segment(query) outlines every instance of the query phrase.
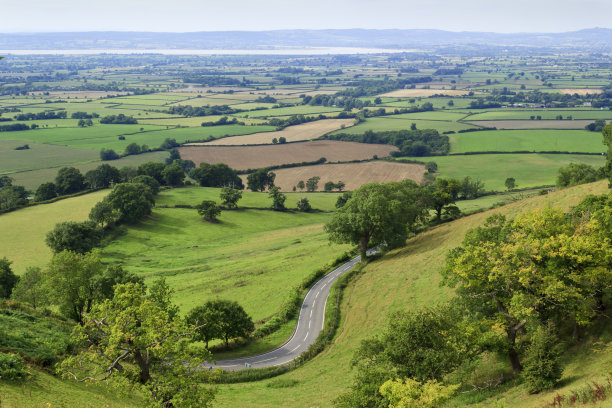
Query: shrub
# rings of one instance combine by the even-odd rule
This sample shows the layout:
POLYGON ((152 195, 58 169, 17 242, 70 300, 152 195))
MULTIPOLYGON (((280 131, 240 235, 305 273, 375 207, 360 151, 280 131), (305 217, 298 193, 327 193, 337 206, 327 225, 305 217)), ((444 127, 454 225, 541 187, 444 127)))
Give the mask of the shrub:
POLYGON ((27 375, 24 362, 21 356, 14 354, 0 354, 0 380, 7 380, 11 381, 24 379, 27 375))
POLYGON ((307 198, 301 198, 297 203, 297 207, 299 211, 306 212, 308 212, 312 210, 312 208, 307 198))
POLYGON ((560 364, 560 360, 561 354, 558 346, 556 337, 551 326, 539 327, 535 332, 525 356, 524 363, 523 377, 530 393, 537 393, 541 391, 553 388, 561 377, 563 370, 560 364))

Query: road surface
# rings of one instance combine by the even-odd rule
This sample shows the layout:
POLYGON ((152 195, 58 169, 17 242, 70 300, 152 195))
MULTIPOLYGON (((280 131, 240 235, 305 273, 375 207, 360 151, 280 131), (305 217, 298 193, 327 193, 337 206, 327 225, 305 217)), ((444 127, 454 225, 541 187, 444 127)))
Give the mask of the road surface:
MULTIPOLYGON (((205 368, 219 368, 229 371, 251 368, 258 368, 281 365, 296 359, 314 343, 324 326, 325 308, 331 287, 338 278, 350 270, 360 261, 361 257, 357 256, 334 270, 316 283, 305 296, 300 312, 294 334, 285 344, 274 350, 258 355, 226 360, 220 360, 215 363, 206 363, 205 368)), ((368 255, 376 253, 378 249, 368 250, 368 255)))

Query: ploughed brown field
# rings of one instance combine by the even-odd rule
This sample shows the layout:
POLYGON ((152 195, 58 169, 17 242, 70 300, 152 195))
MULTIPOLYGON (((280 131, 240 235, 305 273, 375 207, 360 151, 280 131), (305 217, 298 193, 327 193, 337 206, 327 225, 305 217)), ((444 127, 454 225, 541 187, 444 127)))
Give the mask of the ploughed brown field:
MULTIPOLYGON (((282 191, 291 191, 301 179, 305 182, 310 178, 316 176, 320 177, 317 191, 323 191, 325 182, 331 181, 335 183, 342 180, 346 185, 344 190, 354 190, 367 183, 374 182, 382 183, 410 179, 418 183, 422 180, 425 169, 424 165, 381 161, 374 161, 370 162, 337 164, 328 164, 273 170, 276 175, 275 185, 280 187, 282 191)), ((246 186, 246 176, 241 176, 246 186)))
POLYGON ((518 130, 525 129, 584 129, 586 125, 590 124, 594 120, 492 120, 490 121, 466 121, 466 123, 487 127, 495 127, 498 129, 514 129, 518 130))
POLYGON ((389 155, 391 151, 399 150, 395 146, 349 142, 323 140, 304 142, 272 145, 252 146, 186 146, 178 149, 183 160, 193 160, 197 167, 202 162, 213 164, 224 163, 235 169, 240 170, 254 169, 283 164, 307 162, 315 161, 323 157, 329 162, 360 160, 368 159, 376 155, 381 158, 389 155))
POLYGON ((583 96, 590 94, 592 95, 597 94, 604 92, 600 89, 592 89, 586 88, 578 89, 568 88, 566 89, 559 89, 560 92, 566 94, 571 94, 569 95, 577 94, 583 96))
POLYGON ((189 144, 186 146, 207 145, 224 145, 228 146, 256 144, 272 144, 272 140, 275 138, 285 137, 287 142, 291 142, 309 140, 315 139, 326 134, 344 127, 351 127, 354 123, 354 119, 325 119, 301 124, 285 128, 279 131, 255 133, 250 135, 227 137, 204 143, 195 143, 189 144))

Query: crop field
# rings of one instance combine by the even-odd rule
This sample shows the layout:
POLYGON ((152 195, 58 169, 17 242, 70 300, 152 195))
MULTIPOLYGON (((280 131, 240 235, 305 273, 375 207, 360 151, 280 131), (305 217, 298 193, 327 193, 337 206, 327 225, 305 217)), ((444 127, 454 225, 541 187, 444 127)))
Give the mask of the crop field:
POLYGON ((0 235, 0 258, 5 256, 13 262, 12 268, 18 274, 22 274, 28 266, 43 266, 51 259, 51 252, 45 243, 45 236, 58 222, 69 221, 85 221, 92 207, 106 195, 109 191, 99 191, 97 192, 58 201, 53 203, 37 205, 0 215, 0 231, 5 232, 0 235))
POLYGON ((584 130, 541 130, 505 130, 472 132, 450 135, 451 153, 479 152, 488 151, 556 151, 569 152, 602 153, 606 150, 602 142, 602 135, 598 132, 591 132, 584 130))
MULTIPOLYGON (((425 169, 423 165, 418 164, 396 163, 384 161, 372 161, 372 162, 337 164, 328 164, 312 166, 308 166, 274 170, 276 176, 275 181, 275 185, 279 186, 283 191, 291 191, 297 184, 300 180, 304 182, 310 178, 316 176, 320 177, 318 190, 322 191, 325 183, 329 181, 335 182, 342 181, 346 184, 345 190, 354 190, 367 183, 374 182, 382 183, 410 179, 418 183, 422 180, 425 169)), ((244 177, 246 184, 246 177, 244 177)))
POLYGON ((22 141, 8 140, 0 140, 0 174, 8 174, 30 170, 34 170, 99 160, 99 154, 91 150, 46 144, 34 143, 28 143, 29 149, 23 150, 15 150, 15 148, 25 145, 22 141))
POLYGON ((224 163, 235 169, 244 170, 284 164, 315 161, 323 157, 329 162, 371 159, 375 154, 379 157, 387 157, 391 151, 397 150, 396 146, 334 141, 311 141, 278 145, 254 146, 190 146, 178 148, 182 158, 194 161, 198 165, 203 162, 212 164, 219 163, 224 163))
MULTIPOLYGON (((156 208, 151 217, 140 224, 129 228, 127 233, 103 248, 103 259, 108 262, 121 262, 127 270, 137 273, 147 280, 164 277, 176 291, 175 299, 184 312, 209 299, 221 298, 239 301, 256 321, 270 316, 278 310, 291 289, 309 274, 333 259, 349 247, 344 245, 330 245, 322 226, 330 217, 330 213, 280 213, 269 210, 246 209, 222 212, 218 223, 203 222, 195 209, 171 208, 156 208)), ((287 208, 295 207, 298 197, 294 195, 286 201, 287 208)), ((197 205, 200 201, 191 201, 191 205, 197 205)), ((175 190, 163 193, 173 195, 175 190)), ((266 199, 267 193, 258 193, 266 199)), ((332 200, 336 195, 330 193, 332 200)))
POLYGON ((418 158, 424 161, 433 161, 437 163, 439 176, 461 179, 468 176, 474 179, 480 179, 485 185, 485 189, 498 191, 505 190, 504 181, 509 177, 514 177, 520 188, 555 184, 558 170, 561 166, 566 166, 570 163, 585 163, 597 167, 603 166, 605 160, 604 156, 586 155, 556 154, 479 154, 475 155, 441 156, 418 158))
POLYGON ((495 127, 498 129, 514 129, 518 130, 525 129, 570 129, 581 130, 585 128, 585 126, 593 122, 593 120, 479 120, 475 121, 469 121, 467 123, 479 126, 488 127, 495 127))
POLYGON ((326 119, 317 121, 305 123, 293 126, 287 127, 279 131, 259 133, 243 136, 236 136, 229 138, 224 138, 205 143, 197 143, 192 145, 204 144, 207 145, 237 145, 260 144, 272 144, 272 139, 277 138, 284 137, 287 142, 292 142, 310 140, 314 139, 341 128, 349 128, 354 124, 354 119, 326 119))
POLYGON ((332 114, 340 111, 343 109, 321 106, 315 106, 303 105, 305 106, 300 106, 281 108, 277 108, 238 113, 234 116, 241 117, 274 117, 287 116, 301 114, 307 115, 328 114, 332 114))
MULTIPOLYGON (((420 307, 443 303, 452 297, 452 290, 439 285, 441 278, 439 271, 443 264, 447 252, 460 244, 467 230, 479 226, 492 214, 502 214, 512 217, 523 211, 550 206, 566 207, 577 204, 586 194, 602 194, 608 189, 605 181, 581 186, 511 204, 500 208, 472 215, 428 230, 407 241, 406 247, 391 251, 380 259, 367 265, 365 269, 345 290, 342 312, 343 319, 338 334, 330 347, 302 367, 276 378, 248 383, 221 386, 217 401, 218 407, 270 407, 281 406, 294 407, 315 406, 323 408, 332 407, 332 400, 347 390, 355 373, 350 364, 354 352, 363 340, 371 337, 382 329, 389 313, 399 310, 414 310, 420 307), (292 398, 287 398, 289 392, 292 398)), ((588 361, 577 359, 572 361, 565 376, 574 380, 569 384, 562 385, 561 390, 565 392, 589 380, 589 369, 595 364, 601 364, 601 358, 610 363, 610 355, 591 352, 588 361)), ((550 401, 558 390, 526 397, 524 390, 514 388, 506 399, 506 406, 541 407, 546 401, 550 401)), ((484 401, 482 407, 494 406, 493 401, 484 401)))

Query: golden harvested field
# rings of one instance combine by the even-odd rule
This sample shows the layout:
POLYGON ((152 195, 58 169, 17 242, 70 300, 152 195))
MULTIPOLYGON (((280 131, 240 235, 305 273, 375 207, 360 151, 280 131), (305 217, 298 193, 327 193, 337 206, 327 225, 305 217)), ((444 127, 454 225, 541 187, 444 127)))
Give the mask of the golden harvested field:
POLYGON ((469 121, 464 123, 487 127, 495 127, 498 129, 515 129, 519 130, 524 129, 584 129, 586 125, 590 124, 594 120, 496 120, 491 121, 469 121))
POLYGON ((329 162, 360 160, 368 159, 374 156, 385 157, 392 151, 398 150, 396 146, 336 141, 308 141, 310 142, 291 143, 279 145, 247 146, 188 146, 179 148, 180 156, 186 160, 192 160, 197 166, 204 161, 211 164, 224 163, 235 169, 242 170, 261 168, 276 165, 315 161, 323 157, 329 162))
POLYGON ((288 142, 302 141, 315 139, 328 133, 342 128, 342 126, 349 127, 354 124, 354 119, 326 119, 288 127, 280 131, 256 133, 249 135, 222 138, 209 142, 188 144, 188 146, 203 145, 221 145, 230 146, 260 144, 272 144, 272 139, 276 138, 285 137, 288 142))
MULTIPOLYGON (((401 181, 406 179, 410 179, 419 182, 422 180, 425 169, 424 165, 381 161, 375 161, 371 162, 338 164, 329 164, 273 170, 276 175, 275 181, 275 185, 279 186, 283 191, 292 191, 292 188, 301 180, 305 181, 312 177, 317 176, 320 178, 318 191, 322 191, 326 182, 331 181, 335 182, 342 181, 346 184, 345 190, 354 190, 367 183, 374 182, 384 182, 401 181)), ((246 176, 242 176, 242 177, 246 186, 246 176)))
POLYGON ((467 95, 470 91, 460 90, 431 89, 401 89, 398 90, 379 95, 383 97, 406 97, 404 98, 413 97, 428 97, 434 95, 461 96, 467 95))
POLYGON ((576 89, 568 88, 566 89, 559 89, 559 93, 560 92, 564 94, 571 94, 569 95, 577 94, 583 96, 589 94, 593 95, 594 94, 598 94, 602 93, 602 89, 590 89, 586 88, 582 89, 576 89))

